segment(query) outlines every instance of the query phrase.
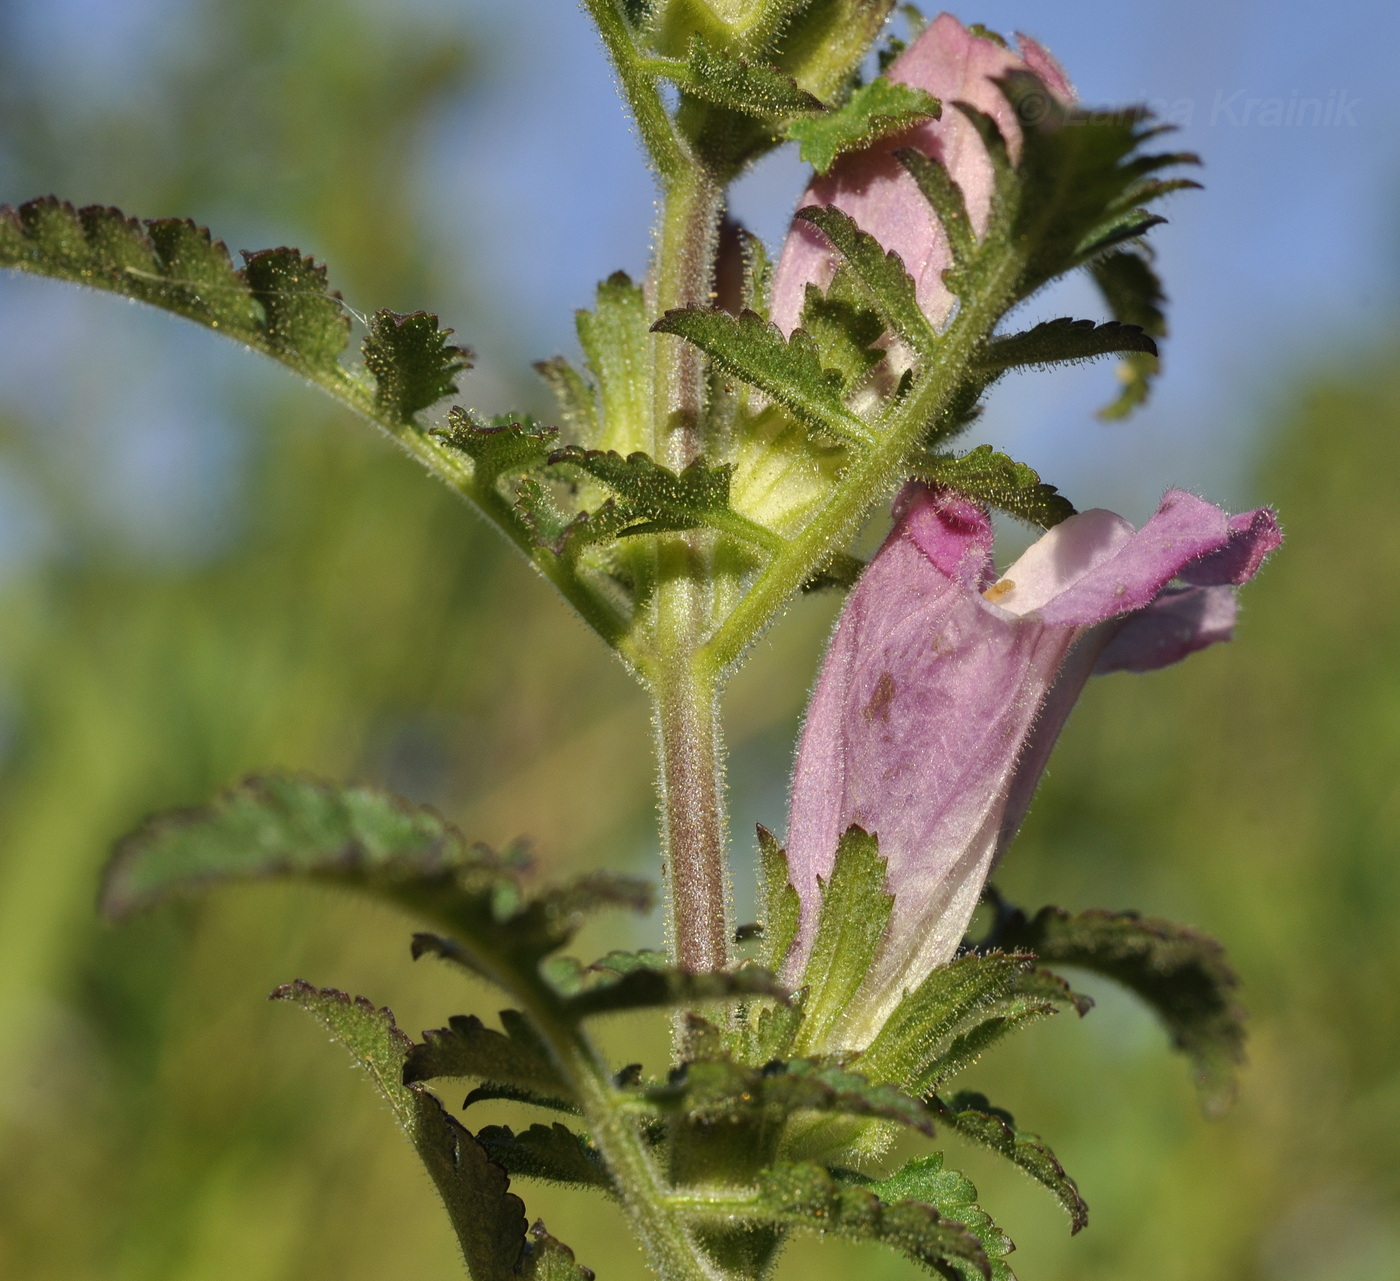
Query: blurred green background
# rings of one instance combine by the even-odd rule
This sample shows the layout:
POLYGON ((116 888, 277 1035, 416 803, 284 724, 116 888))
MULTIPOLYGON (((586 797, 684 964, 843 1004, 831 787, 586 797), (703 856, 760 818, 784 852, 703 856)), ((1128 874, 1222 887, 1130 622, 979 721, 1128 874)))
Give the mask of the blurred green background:
MULTIPOLYGON (((459 1276, 453 1245, 428 1184, 370 1091, 308 1022, 262 998, 292 976, 343 987, 391 1004, 411 1033, 496 999, 407 958, 408 922, 359 902, 305 890, 241 889, 112 929, 94 919, 95 880, 111 841, 152 809, 197 802, 249 769, 277 765, 375 781, 442 808, 471 835, 498 842, 528 831, 546 871, 654 864, 647 713, 640 693, 545 588, 458 504, 359 424, 282 375, 170 320, 35 282, 5 282, 0 337, 10 367, 36 362, 43 395, 0 386, 0 1277, 38 1281, 358 1281, 459 1276), (27 315, 65 339, 30 349, 27 315)), ((1252 446, 1224 469, 1238 497, 1276 503, 1290 542, 1248 594, 1239 639, 1158 676, 1098 683, 1076 715, 1001 886, 1017 902, 1139 908, 1203 926, 1228 941, 1254 1020, 1239 1104, 1222 1122, 1201 1119, 1185 1072, 1147 1016, 1109 989, 1083 1024, 1061 1018, 1027 1033, 968 1078, 1053 1144, 1092 1204, 1091 1228, 1074 1240, 1040 1189, 969 1152, 953 1152, 1015 1238, 1022 1281, 1379 1281, 1400 1276, 1400 664, 1399 541, 1383 476, 1400 466, 1400 343, 1373 326, 1360 353, 1273 371, 1252 446)), ((473 343, 529 357, 488 287, 447 252, 454 210, 425 207, 417 167, 485 71, 472 24, 450 7, 327 0, 224 0, 183 18, 184 43, 55 75, 21 38, 0 39, 0 199, 47 191, 209 222, 237 248, 294 239, 331 263, 333 280, 356 306, 435 307, 473 343)), ((738 849, 755 818, 779 825, 791 740, 835 601, 799 605, 732 690, 729 707, 738 849)), ((643 1275, 614 1211, 583 1196, 523 1188, 529 1206, 605 1280, 643 1275)), ((783 1276, 895 1278, 914 1270, 877 1250, 801 1243, 785 1256, 783 1276)), ((500 360, 462 388, 467 399, 542 403, 500 360)), ((659 1055, 658 1029, 625 1023, 609 1029, 619 1053, 659 1055)), ((595 930, 582 946, 658 940, 656 920, 595 930)), ((0 34, 15 36, 33 7, 0 3, 0 34)), ((157 36, 171 4, 146 4, 157 36)))

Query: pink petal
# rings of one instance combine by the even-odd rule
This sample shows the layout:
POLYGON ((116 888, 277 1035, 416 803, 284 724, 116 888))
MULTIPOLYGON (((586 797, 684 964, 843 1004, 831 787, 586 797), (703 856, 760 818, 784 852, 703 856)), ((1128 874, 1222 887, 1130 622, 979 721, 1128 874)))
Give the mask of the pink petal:
POLYGON ((1095 670, 1147 670, 1229 637, 1234 618, 1233 592, 1224 585, 1163 590, 1186 571, 1231 581, 1252 572, 1279 540, 1271 512, 1232 517, 1187 492, 1171 491, 1141 531, 1105 510, 1081 513, 1045 535, 990 589, 992 528, 985 509, 955 494, 914 484, 900 494, 894 529, 847 600, 811 700, 794 771, 788 834, 789 870, 804 907, 799 940, 785 967, 788 981, 797 981, 815 933, 821 881, 830 876, 839 837, 853 823, 877 835, 895 902, 890 932, 835 1048, 855 1047, 931 969, 953 957, 990 872, 1022 821, 1051 750, 1086 680, 1095 670))
POLYGON ((1264 508, 1230 517, 1228 541, 1225 546, 1183 568, 1179 576, 1190 584, 1202 586, 1242 585, 1254 576, 1265 557, 1282 544, 1282 534, 1273 510, 1264 508))
POLYGON ((1170 665, 1203 648, 1231 639, 1237 612, 1235 595, 1227 586, 1210 586, 1165 593, 1148 608, 1130 616, 1119 625, 1099 654, 1094 667, 1095 675, 1118 671, 1144 672, 1170 665))

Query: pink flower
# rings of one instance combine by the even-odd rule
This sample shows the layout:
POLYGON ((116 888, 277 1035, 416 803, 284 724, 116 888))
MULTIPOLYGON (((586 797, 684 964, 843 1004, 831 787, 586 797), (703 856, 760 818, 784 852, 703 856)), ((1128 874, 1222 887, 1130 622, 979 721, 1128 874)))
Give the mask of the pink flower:
POLYGON ((867 983, 859 1015, 839 1035, 843 1049, 865 1044, 907 990, 954 955, 992 868, 1020 825, 1055 740, 1090 673, 1150 670, 1231 636, 1235 615, 1234 586, 1246 582, 1282 539, 1272 511, 1261 509, 1235 517, 1185 491, 1172 490, 1140 531, 1105 509, 1086 511, 1053 528, 997 580, 991 558, 993 527, 983 507, 948 491, 911 484, 900 497, 895 528, 852 592, 839 621, 808 710, 794 774, 788 830, 790 873, 803 905, 802 927, 786 976, 795 981, 814 937, 821 879, 830 876, 839 837, 853 823, 877 835, 895 902, 890 929, 867 983))
MULTIPOLYGON (((1010 105, 993 80, 1015 70, 1032 70, 1051 93, 1066 104, 1074 100, 1073 88, 1052 56, 1031 38, 1019 35, 1020 56, 990 38, 975 35, 949 14, 935 19, 886 72, 888 79, 927 91, 943 103, 942 116, 839 159, 825 175, 815 177, 798 206, 837 206, 888 249, 898 253, 915 282, 920 306, 936 327, 950 314, 954 300, 941 279, 951 260, 947 237, 917 185, 891 153, 908 146, 942 162, 962 190, 974 230, 981 236, 987 226, 994 173, 983 142, 970 122, 951 104, 962 101, 995 118, 1015 160, 1019 157, 1022 130, 1010 105)), ((839 260, 814 226, 797 221, 787 239, 773 277, 771 318, 787 336, 799 323, 808 282, 827 288, 839 260)))

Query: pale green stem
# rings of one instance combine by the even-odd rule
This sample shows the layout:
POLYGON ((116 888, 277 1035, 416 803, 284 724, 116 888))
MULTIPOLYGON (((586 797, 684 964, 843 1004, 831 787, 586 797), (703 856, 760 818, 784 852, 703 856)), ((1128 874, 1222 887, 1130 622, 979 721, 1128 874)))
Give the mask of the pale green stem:
POLYGON ((613 1089, 606 1069, 579 1028, 559 1016, 556 1002, 538 989, 524 992, 515 987, 576 1097, 591 1136, 615 1182, 644 1250, 661 1281, 722 1281, 722 1273, 707 1260, 670 1202, 672 1195, 634 1123, 626 1115, 623 1097, 613 1089))
POLYGON ((622 90, 635 119, 644 145, 664 182, 682 173, 690 163, 687 148, 677 133, 672 119, 657 90, 654 71, 640 53, 616 0, 583 0, 584 6, 597 26, 618 77, 622 90))
MULTIPOLYGON (((712 535, 699 531, 659 540, 653 629, 643 670, 653 699, 663 844, 669 895, 669 938, 676 963, 689 970, 722 969, 729 961, 729 878, 718 689, 708 666, 696 662, 696 653, 711 629, 713 612, 712 535)), ((649 299, 655 312, 709 304, 723 191, 709 175, 695 166, 666 184, 649 299)), ((703 452, 707 377, 703 355, 693 346, 669 335, 657 335, 653 454, 677 471, 703 452)))

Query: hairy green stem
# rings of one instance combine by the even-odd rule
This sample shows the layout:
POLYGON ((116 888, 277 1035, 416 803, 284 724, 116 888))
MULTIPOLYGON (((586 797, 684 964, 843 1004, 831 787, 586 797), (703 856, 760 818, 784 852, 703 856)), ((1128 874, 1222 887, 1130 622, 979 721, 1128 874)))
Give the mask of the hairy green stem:
POLYGON ((670 1203, 672 1195, 634 1123, 626 1115, 623 1100, 611 1084, 607 1070, 580 1029, 559 1015, 556 999, 538 989, 526 995, 526 1008, 577 1098, 592 1138, 612 1175, 647 1256, 661 1281, 721 1281, 722 1274, 706 1257, 670 1203))
MULTIPOLYGON (((722 969, 729 961, 729 879, 722 740, 716 683, 694 657, 712 628, 714 600, 713 535, 699 531, 659 540, 652 634, 644 670, 654 704, 662 835, 669 896, 669 938, 676 963, 689 970, 722 969)), ((666 184, 649 299, 655 312, 709 304, 723 192, 712 176, 696 165, 666 184)), ((677 471, 705 451, 707 373, 704 357, 695 346, 668 335, 657 335, 653 454, 677 471)))
POLYGON ((663 181, 682 174, 690 163, 687 148, 677 133, 674 123, 657 90, 654 73, 638 49, 617 0, 583 0, 584 6, 596 25, 605 45, 627 102, 637 123, 642 141, 663 181))

